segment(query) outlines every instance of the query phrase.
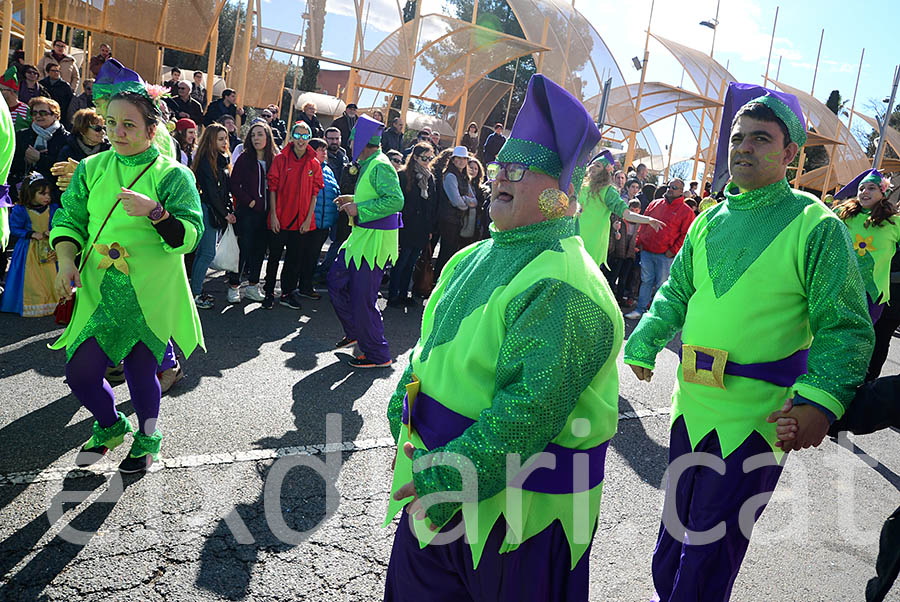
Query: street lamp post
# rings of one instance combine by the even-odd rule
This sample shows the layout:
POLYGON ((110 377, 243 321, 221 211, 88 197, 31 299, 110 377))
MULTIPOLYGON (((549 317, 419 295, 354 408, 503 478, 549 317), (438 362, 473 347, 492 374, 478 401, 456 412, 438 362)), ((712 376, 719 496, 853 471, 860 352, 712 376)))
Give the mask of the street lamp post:
MULTIPOLYGON (((700 155, 702 148, 702 138, 706 120, 707 108, 702 108, 700 127, 698 133, 698 142, 695 154, 692 176, 692 180, 696 179, 700 155)), ((720 5, 721 0, 717 0, 716 14, 714 19, 700 22, 701 26, 707 27, 713 29, 713 36, 709 58, 713 58, 716 38, 720 5)), ((709 72, 707 71, 705 76, 703 97, 708 96, 709 72)), ((711 133, 709 141, 711 147, 713 142, 711 133)), ((705 168, 704 177, 708 169, 708 164, 705 168)))

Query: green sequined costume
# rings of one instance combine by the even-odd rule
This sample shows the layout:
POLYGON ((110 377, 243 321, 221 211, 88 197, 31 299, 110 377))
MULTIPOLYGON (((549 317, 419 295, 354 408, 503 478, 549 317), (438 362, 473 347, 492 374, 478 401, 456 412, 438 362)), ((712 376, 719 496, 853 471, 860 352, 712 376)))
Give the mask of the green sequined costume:
POLYGON ((768 441, 779 459, 774 425, 766 422, 767 415, 781 408, 786 398, 796 393, 839 418, 853 398, 855 387, 862 382, 873 347, 874 335, 863 292, 863 285, 846 227, 822 204, 809 195, 791 189, 785 179, 766 187, 741 194, 732 183, 725 190, 727 200, 704 212, 693 222, 683 247, 674 260, 668 281, 662 286, 625 346, 625 363, 653 369, 656 356, 680 329, 683 343, 728 351, 728 360, 744 364, 776 361, 808 347, 808 371, 790 388, 738 376, 724 375, 725 389, 685 381, 680 364, 673 399, 672 423, 683 415, 693 449, 710 431, 716 431, 725 458, 756 430, 768 441))
POLYGON ((120 362, 138 342, 143 342, 160 362, 168 339, 173 338, 187 357, 203 340, 201 326, 189 289, 182 256, 194 248, 203 230, 200 201, 192 171, 161 155, 153 145, 146 152, 133 156, 121 156, 111 149, 80 161, 62 198, 62 207, 55 213, 51 235, 51 246, 60 238, 72 239, 83 249, 93 242, 106 216, 111 216, 81 272, 82 287, 78 289, 72 319, 62 336, 52 345, 53 349, 65 348, 69 360, 80 344, 93 336, 113 364, 120 362), (131 189, 159 201, 171 215, 185 226, 183 245, 174 248, 165 243, 148 218, 128 216, 121 204, 109 213, 122 187, 128 185, 155 158, 154 163, 131 189), (115 242, 125 253, 108 250, 115 242))
MULTIPOLYGON (((603 483, 583 493, 554 495, 506 488, 506 455, 519 452, 523 461, 552 443, 575 449, 589 449, 609 440, 616 431, 618 400, 617 356, 623 339, 623 320, 605 280, 575 232, 574 218, 560 218, 507 231, 492 230, 491 238, 461 250, 448 262, 424 312, 421 336, 411 355, 410 364, 388 405, 388 420, 399 450, 410 439, 417 448, 416 459, 447 451, 463 455, 477 468, 478 504, 441 503, 427 509, 430 523, 443 526, 462 508, 471 549, 476 567, 493 524, 503 515, 511 528, 501 549, 490 553, 509 552, 559 519, 570 544, 573 568, 589 544, 599 511, 603 483), (443 447, 427 450, 414 429, 412 435, 401 421, 402 401, 413 374, 420 380, 420 390, 452 410, 477 422, 443 447), (521 494, 521 506, 506 503, 521 494), (585 511, 573 513, 573 506, 585 511)), ((391 492, 413 479, 419 496, 461 490, 460 472, 450 466, 436 466, 413 474, 411 461, 402 452, 398 453, 391 492)), ((422 547, 435 535, 420 520, 415 523, 422 547)), ((386 524, 411 500, 395 501, 391 497, 386 524)))
POLYGON ((592 193, 588 185, 584 185, 578 197, 583 209, 578 219, 579 233, 584 241, 585 247, 598 266, 606 264, 610 238, 610 216, 614 213, 621 218, 629 207, 612 185, 608 185, 599 190, 597 194, 592 193))

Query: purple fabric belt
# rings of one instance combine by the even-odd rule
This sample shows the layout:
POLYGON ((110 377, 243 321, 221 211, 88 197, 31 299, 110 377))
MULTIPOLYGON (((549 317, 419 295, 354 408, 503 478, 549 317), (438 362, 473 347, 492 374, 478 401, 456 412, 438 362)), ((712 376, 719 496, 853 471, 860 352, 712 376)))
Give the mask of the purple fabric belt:
POLYGON ((9 193, 10 185, 0 185, 0 208, 6 208, 14 206, 14 204, 10 198, 9 193))
MULTIPOLYGON (((809 349, 802 349, 787 357, 777 361, 746 364, 742 364, 728 360, 725 364, 724 373, 726 374, 764 381, 778 386, 789 387, 793 385, 799 376, 807 373, 807 360, 809 353, 809 349)), ((714 358, 710 355, 697 350, 696 355, 696 370, 712 370, 714 358)), ((678 356, 682 358, 682 353, 679 348, 678 356)))
POLYGON ((387 230, 394 230, 402 228, 403 224, 400 212, 378 219, 365 222, 359 222, 357 217, 354 218, 354 222, 355 226, 368 229, 387 230))
MULTIPOLYGON (((605 470, 605 458, 609 441, 590 449, 571 449, 550 442, 543 451, 554 455, 556 459, 556 468, 541 467, 529 472, 527 468, 524 473, 513 478, 507 485, 534 492, 553 494, 571 494, 592 489, 603 482, 605 470), (579 464, 585 466, 587 479, 579 477, 579 482, 575 483, 575 458, 579 456, 579 464)), ((475 421, 448 408, 433 398, 419 391, 415 398, 412 414, 414 424, 413 429, 420 437, 428 449, 434 449, 445 445, 463 433, 475 421)), ((409 426, 410 420, 408 396, 404 398, 402 420, 403 424, 409 426)))

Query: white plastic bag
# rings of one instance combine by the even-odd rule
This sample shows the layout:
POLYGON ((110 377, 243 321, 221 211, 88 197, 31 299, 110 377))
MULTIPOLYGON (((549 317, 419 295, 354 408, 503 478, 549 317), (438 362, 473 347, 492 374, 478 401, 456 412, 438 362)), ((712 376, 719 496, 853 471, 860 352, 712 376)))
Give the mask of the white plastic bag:
POLYGON ((211 265, 214 270, 222 270, 228 272, 237 272, 239 268, 239 255, 240 253, 237 238, 234 232, 233 225, 229 223, 217 246, 215 257, 211 265))

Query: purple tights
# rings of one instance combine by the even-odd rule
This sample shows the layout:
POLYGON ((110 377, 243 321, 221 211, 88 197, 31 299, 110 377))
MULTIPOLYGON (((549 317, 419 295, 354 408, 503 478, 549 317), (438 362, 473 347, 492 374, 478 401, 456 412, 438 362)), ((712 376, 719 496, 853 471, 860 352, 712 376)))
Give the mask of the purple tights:
MULTIPOLYGON (((94 338, 89 338, 80 345, 66 366, 66 379, 73 393, 83 406, 91 412, 102 428, 106 428, 115 423, 118 418, 113 390, 105 379, 105 372, 110 363, 108 358, 94 338)), ((158 362, 144 342, 139 342, 124 359, 124 371, 131 397, 131 401, 138 419, 140 432, 151 436, 155 431, 160 409, 160 386, 157 376, 158 362)))

